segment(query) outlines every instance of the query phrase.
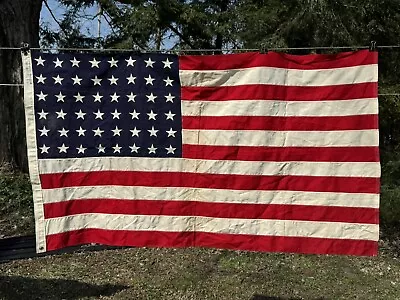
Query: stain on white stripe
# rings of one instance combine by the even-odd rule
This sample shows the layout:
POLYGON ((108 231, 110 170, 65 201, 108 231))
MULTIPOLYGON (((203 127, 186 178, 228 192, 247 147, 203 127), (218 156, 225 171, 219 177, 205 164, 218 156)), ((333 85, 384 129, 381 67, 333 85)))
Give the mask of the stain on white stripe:
POLYGON ((368 82, 377 82, 378 78, 378 70, 377 64, 367 65, 339 68, 332 69, 302 70, 267 67, 257 67, 242 69, 216 70, 179 70, 181 86, 196 86, 200 87, 225 86, 233 86, 257 84, 291 86, 327 86, 347 84, 352 84, 368 82))
POLYGON ((355 193, 315 192, 288 191, 226 190, 200 188, 160 187, 98 186, 85 186, 83 187, 75 187, 48 189, 43 190, 43 198, 45 203, 51 203, 81 199, 113 199, 136 200, 154 200, 177 201, 195 201, 215 203, 256 204, 277 204, 329 206, 379 208, 379 194, 355 193))
POLYGON ((46 230, 47 234, 55 234, 73 230, 92 228, 112 230, 158 231, 177 232, 193 232, 196 228, 196 232, 202 232, 232 234, 246 234, 264 236, 281 236, 302 237, 365 240, 377 241, 379 237, 378 225, 372 224, 363 224, 336 222, 319 222, 286 220, 250 219, 242 219, 199 217, 171 216, 154 216, 132 215, 110 214, 82 214, 56 218, 46 220, 46 230))
POLYGON ((378 114, 378 98, 366 98, 364 99, 326 101, 295 101, 259 100, 240 100, 218 101, 183 101, 181 102, 183 116, 275 116, 277 117, 306 116, 310 117, 315 116, 319 117, 328 116, 350 116, 355 115, 378 114))

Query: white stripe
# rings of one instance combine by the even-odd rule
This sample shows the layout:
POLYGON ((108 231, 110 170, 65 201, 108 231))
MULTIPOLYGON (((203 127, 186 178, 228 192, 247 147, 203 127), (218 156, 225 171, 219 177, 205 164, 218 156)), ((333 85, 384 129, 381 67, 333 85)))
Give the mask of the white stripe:
POLYGON ((246 234, 264 236, 282 236, 303 237, 366 240, 370 240, 377 241, 379 237, 378 225, 372 224, 362 224, 335 222, 318 222, 286 220, 250 219, 214 218, 206 217, 162 216, 124 215, 118 214, 82 214, 78 215, 49 219, 46 220, 46 228, 48 234, 55 234, 65 232, 71 230, 77 230, 89 228, 94 228, 112 230, 162 231, 173 232, 202 232, 232 234, 246 234))
POLYGON ((114 199, 137 200, 154 200, 177 201, 195 201, 217 203, 260 204, 280 204, 303 205, 354 207, 379 208, 379 194, 353 193, 313 192, 291 191, 255 191, 257 190, 246 191, 194 188, 166 187, 151 187, 105 186, 89 186, 87 187, 80 187, 60 188, 43 190, 43 196, 45 203, 50 203, 81 199, 114 199))
POLYGON ((37 155, 36 130, 34 102, 34 88, 32 64, 31 51, 22 51, 21 53, 23 69, 24 91, 25 120, 26 126, 27 154, 30 178, 32 188, 34 203, 35 228, 36 238, 36 249, 37 253, 46 252, 45 228, 44 219, 43 199, 38 167, 37 160, 37 155))
POLYGON ((303 70, 266 67, 256 67, 241 69, 217 70, 180 70, 179 74, 180 76, 181 86, 201 86, 205 87, 220 86, 232 86, 256 84, 276 85, 287 86, 325 86, 362 83, 367 82, 377 82, 378 78, 377 64, 366 65, 331 69, 303 70))
POLYGON ((378 114, 378 98, 368 98, 366 99, 343 100, 327 101, 290 101, 264 100, 240 100, 218 101, 181 101, 182 113, 185 116, 273 116, 280 117, 303 116, 348 116, 355 115, 378 114))
POLYGON ((259 146, 282 147, 332 147, 379 146, 379 137, 378 130, 359 130, 337 131, 264 131, 248 130, 244 131, 228 130, 183 130, 182 134, 183 144, 202 145, 227 146, 259 146))
POLYGON ((283 176, 287 175, 300 176, 331 176, 354 177, 380 177, 380 164, 375 162, 272 162, 216 160, 188 159, 172 158, 174 159, 158 158, 126 157, 96 157, 94 158, 77 158, 54 160, 55 159, 39 160, 40 174, 72 172, 109 171, 134 171, 157 172, 183 172, 213 174, 259 175, 270 176, 283 176))

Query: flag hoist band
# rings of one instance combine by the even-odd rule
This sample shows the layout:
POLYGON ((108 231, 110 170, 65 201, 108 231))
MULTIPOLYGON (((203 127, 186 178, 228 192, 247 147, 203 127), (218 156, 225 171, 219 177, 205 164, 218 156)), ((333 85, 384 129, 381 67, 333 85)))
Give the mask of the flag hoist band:
POLYGON ((311 55, 297 56, 273 52, 218 55, 186 56, 152 53, 138 53, 89 54, 74 52, 58 54, 30 51, 23 52, 27 139, 30 174, 33 188, 36 225, 37 251, 42 252, 80 244, 92 243, 125 246, 172 247, 209 247, 261 251, 361 255, 376 255, 379 236, 379 188, 380 178, 377 83, 378 79, 377 53, 363 50, 332 55, 311 55))

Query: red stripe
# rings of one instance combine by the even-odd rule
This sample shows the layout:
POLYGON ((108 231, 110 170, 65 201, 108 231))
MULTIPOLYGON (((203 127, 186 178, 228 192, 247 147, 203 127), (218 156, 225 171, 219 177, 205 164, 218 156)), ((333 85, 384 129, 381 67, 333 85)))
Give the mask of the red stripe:
POLYGON ((41 174, 40 176, 43 189, 61 188, 62 187, 108 185, 133 186, 176 187, 186 187, 220 189, 243 190, 281 190, 304 191, 335 192, 362 193, 379 193, 379 178, 316 176, 273 176, 218 174, 188 173, 180 172, 146 172, 124 171, 99 171, 97 172, 70 172, 51 174, 41 174))
POLYGON ((261 116, 186 116, 182 117, 182 128, 187 129, 234 130, 263 130, 286 131, 311 131, 316 130, 320 131, 337 130, 357 130, 378 129, 377 115, 358 115, 354 116, 317 117, 283 117, 261 116))
POLYGON ((263 54, 256 52, 237 54, 220 55, 182 56, 179 57, 179 66, 181 70, 215 70, 236 69, 256 67, 269 67, 307 70, 316 69, 324 69, 350 67, 378 63, 378 57, 377 53, 365 50, 354 52, 345 52, 337 54, 328 54, 324 55, 318 54, 304 55, 300 56, 277 52, 270 52, 263 54))
POLYGON ((85 229, 50 235, 46 236, 47 251, 55 250, 66 247, 92 243, 103 244, 113 246, 159 247, 189 247, 193 246, 202 247, 271 252, 283 252, 298 253, 350 255, 376 256, 378 249, 378 243, 374 241, 362 240, 338 239, 273 236, 237 235, 196 232, 169 232, 147 231, 104 230, 102 229, 85 229))
POLYGON ((288 86, 266 85, 251 85, 204 87, 181 87, 181 96, 182 100, 192 101, 196 100, 209 101, 244 100, 270 100, 293 101, 312 101, 335 100, 345 100, 367 98, 377 98, 377 83, 360 83, 355 84, 328 86, 288 86))
POLYGON ((212 146, 184 144, 182 152, 184 158, 192 158, 218 160, 266 161, 304 161, 327 162, 379 162, 379 147, 263 147, 241 146, 212 146))
POLYGON ((215 203, 192 201, 172 201, 150 200, 95 199, 86 199, 84 200, 74 200, 45 204, 44 206, 45 218, 53 218, 76 214, 93 213, 136 215, 155 215, 178 216, 199 216, 221 218, 265 219, 316 221, 357 223, 378 224, 379 217, 379 213, 378 209, 370 208, 323 206, 292 205, 274 204, 247 204, 225 203, 215 203))

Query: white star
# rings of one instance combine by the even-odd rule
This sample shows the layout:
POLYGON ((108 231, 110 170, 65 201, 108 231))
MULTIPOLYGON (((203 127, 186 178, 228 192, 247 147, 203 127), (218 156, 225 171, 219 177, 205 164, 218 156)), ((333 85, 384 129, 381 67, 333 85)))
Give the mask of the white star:
POLYGON ((134 111, 129 113, 130 115, 131 113, 132 119, 139 119, 139 117, 140 113, 137 113, 135 109, 134 111))
POLYGON ((38 112, 39 115, 39 119, 47 119, 47 115, 48 113, 43 111, 43 108, 41 112, 38 112))
POLYGON ((91 63, 91 68, 95 68, 93 67, 99 68, 99 63, 102 61, 97 61, 94 57, 92 61, 88 61, 91 63))
POLYGON ((52 77, 54 81, 54 84, 58 84, 62 85, 62 80, 65 78, 61 78, 58 74, 57 77, 52 77))
POLYGON ((140 134, 141 130, 138 130, 135 126, 134 129, 130 130, 132 134, 132 137, 135 136, 139 137, 139 132, 140 134))
POLYGON ((98 91, 96 95, 93 95, 94 99, 94 102, 101 102, 101 98, 104 97, 100 95, 98 91))
POLYGON ((127 65, 128 66, 132 66, 133 67, 135 62, 137 61, 133 59, 132 58, 130 55, 129 59, 126 59, 127 65))
POLYGON ((64 98, 67 97, 60 92, 58 95, 55 95, 56 99, 57 97, 57 102, 64 102, 64 98))
POLYGON ((170 102, 173 103, 173 98, 174 100, 175 96, 172 96, 170 92, 166 97, 165 95, 166 101, 166 102, 170 102))
POLYGON ((94 130, 91 130, 94 132, 94 136, 98 136, 101 137, 101 136, 104 131, 105 130, 101 130, 98 126, 98 128, 94 130))
POLYGON ((46 153, 48 153, 48 151, 50 148, 51 147, 47 147, 44 143, 43 146, 38 148, 41 150, 41 154, 46 153))
POLYGON ((55 64, 55 68, 59 67, 63 67, 62 66, 63 61, 59 60, 58 56, 56 59, 57 60, 52 62, 55 64))
POLYGON ((75 56, 72 61, 71 59, 70 62, 72 63, 72 67, 79 67, 79 65, 80 61, 78 60, 76 60, 75 56))
POLYGON ((38 81, 37 82, 38 84, 41 83, 45 84, 46 77, 45 77, 41 74, 38 76, 34 76, 36 77, 38 81))
POLYGON ((174 114, 170 111, 167 113, 165 113, 166 117, 166 120, 171 119, 169 120, 173 120, 173 119, 176 114, 174 114))
POLYGON ((104 113, 100 112, 99 108, 97 112, 93 112, 94 116, 95 114, 95 119, 99 119, 103 120, 103 117, 104 113))
POLYGON ((150 130, 146 130, 150 133, 150 136, 154 136, 157 137, 157 132, 160 130, 155 130, 153 125, 152 128, 150 130))
POLYGON ((118 78, 114 77, 114 75, 112 75, 112 77, 107 79, 110 81, 110 85, 114 85, 113 84, 117 85, 118 78))
POLYGON ((81 119, 80 118, 84 120, 84 116, 87 114, 83 112, 82 111, 80 108, 79 112, 75 112, 76 116, 77 114, 77 119, 81 119))
POLYGON ((175 133, 178 131, 174 131, 171 127, 170 130, 166 131, 166 132, 168 135, 168 137, 175 137, 175 133))
POLYGON ((81 96, 79 92, 78 93, 78 94, 73 96, 76 100, 76 102, 80 102, 83 103, 83 98, 84 100, 85 96, 81 96))
POLYGON ((40 100, 46 101, 47 94, 44 94, 41 90, 40 94, 36 94, 37 97, 38 95, 38 101, 42 101, 40 100))
POLYGON ((41 65, 44 66, 44 64, 45 60, 41 58, 43 57, 39 56, 39 58, 35 59, 37 63, 37 66, 41 65))
POLYGON ((113 119, 120 119, 120 117, 118 117, 122 114, 118 112, 116 108, 114 112, 111 112, 111 114, 113 117, 113 119))
POLYGON ((173 148, 171 145, 167 148, 164 148, 168 151, 167 154, 174 154, 174 152, 176 149, 177 148, 173 148))
POLYGON ((156 80, 150 76, 150 73, 147 79, 146 77, 144 78, 146 81, 146 85, 151 84, 149 85, 153 85, 153 81, 156 80))
POLYGON ((121 147, 117 144, 115 145, 117 146, 112 147, 114 150, 113 154, 114 153, 118 153, 116 152, 120 153, 120 150, 123 148, 121 147))
POLYGON ((51 131, 45 128, 47 127, 43 126, 43 128, 38 130, 41 132, 40 136, 44 136, 42 135, 47 136, 48 136, 48 132, 51 131))
POLYGON ((128 147, 131 149, 131 153, 136 152, 134 153, 138 153, 138 150, 141 148, 137 146, 136 145, 135 143, 131 146, 128 147))
POLYGON ((149 152, 149 154, 154 153, 155 155, 157 148, 155 147, 154 146, 152 143, 151 147, 148 148, 149 152))
POLYGON ((158 97, 152 94, 154 93, 149 94, 151 95, 146 95, 147 99, 148 98, 147 102, 151 102, 155 103, 155 99, 158 97))
POLYGON ((95 78, 91 79, 93 82, 95 87, 97 85, 101 86, 101 80, 103 79, 98 78, 96 74, 95 78))
POLYGON ((70 78, 74 81, 73 84, 74 85, 76 84, 81 85, 82 78, 80 78, 76 75, 74 78, 70 78))
POLYGON ((135 79, 137 78, 131 75, 133 74, 130 74, 130 76, 126 78, 128 80, 128 84, 133 83, 131 84, 135 84, 135 79))
POLYGON ((81 143, 80 147, 75 148, 78 150, 78 154, 82 153, 83 155, 84 153, 87 148, 84 148, 82 144, 81 143))
POLYGON ((80 126, 78 130, 75 131, 78 133, 78 136, 85 136, 85 132, 87 131, 80 126))
POLYGON ((67 137, 69 136, 67 135, 69 131, 70 130, 66 130, 65 128, 61 128, 63 129, 57 131, 60 133, 60 137, 64 136, 67 137))
POLYGON ((115 129, 111 130, 113 132, 113 136, 117 136, 116 135, 120 136, 120 131, 121 133, 122 129, 119 129, 116 125, 115 129))
POLYGON ((150 112, 151 113, 147 113, 148 117, 148 121, 149 120, 151 119, 156 120, 156 118, 157 114, 154 113, 152 109, 150 112))
POLYGON ((162 80, 164 81, 166 86, 172 86, 172 84, 173 80, 168 77, 167 78, 167 79, 162 80))
POLYGON ((114 94, 109 96, 111 97, 111 102, 118 102, 118 98, 121 97, 114 92, 114 94))
POLYGON ((65 117, 67 114, 68 113, 64 113, 62 109, 58 112, 56 112, 57 116, 57 120, 59 118, 65 119, 65 117))
POLYGON ((118 60, 114 60, 113 56, 110 61, 107 62, 110 63, 110 67, 117 67, 118 60))
POLYGON ((102 153, 100 152, 105 153, 105 147, 103 147, 100 143, 99 146, 96 148, 98 149, 98 153, 102 153))
POLYGON ((101 130, 98 126, 98 128, 94 130, 91 130, 94 132, 94 136, 98 136, 101 137, 101 136, 104 131, 105 130, 101 130))
POLYGON ((63 153, 61 152, 67 153, 67 149, 70 147, 66 146, 65 146, 64 142, 61 147, 56 147, 59 149, 59 153, 63 153))
POLYGON ((136 95, 131 92, 130 95, 127 95, 128 99, 128 102, 135 102, 135 99, 136 95))
POLYGON ((152 61, 150 57, 149 58, 147 61, 145 59, 146 67, 149 67, 153 68, 153 63, 154 65, 155 61, 152 61))
POLYGON ((171 70, 171 66, 173 62, 170 62, 168 58, 164 61, 161 62, 164 64, 164 68, 170 68, 171 70))

